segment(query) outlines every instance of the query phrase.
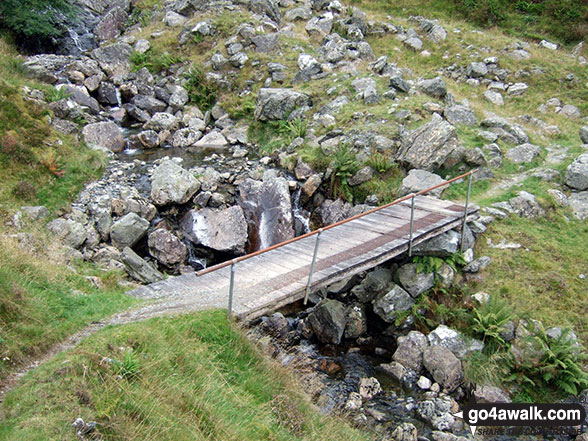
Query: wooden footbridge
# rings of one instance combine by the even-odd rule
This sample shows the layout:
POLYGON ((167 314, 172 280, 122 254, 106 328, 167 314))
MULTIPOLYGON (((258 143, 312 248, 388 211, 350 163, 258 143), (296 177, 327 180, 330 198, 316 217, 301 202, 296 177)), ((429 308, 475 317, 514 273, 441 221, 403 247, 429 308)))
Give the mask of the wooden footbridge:
POLYGON ((477 213, 479 207, 468 205, 473 171, 436 186, 404 197, 391 203, 318 230, 273 246, 206 269, 199 272, 175 277, 136 289, 129 294, 139 297, 165 300, 181 310, 196 310, 210 308, 226 308, 239 319, 253 319, 300 300, 315 290, 371 268, 405 252, 411 252, 413 246, 457 227, 461 227, 462 237, 466 220, 477 213), (469 177, 468 192, 465 206, 425 195, 431 191, 469 177))

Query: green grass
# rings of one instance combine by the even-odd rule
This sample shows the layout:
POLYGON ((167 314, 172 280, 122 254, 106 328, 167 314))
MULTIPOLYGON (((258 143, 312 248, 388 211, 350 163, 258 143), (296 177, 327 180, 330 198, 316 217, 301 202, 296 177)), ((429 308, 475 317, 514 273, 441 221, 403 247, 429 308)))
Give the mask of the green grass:
POLYGON ((300 388, 290 374, 268 360, 233 326, 229 324, 223 311, 207 311, 175 318, 154 319, 141 323, 109 328, 89 338, 74 350, 65 353, 25 377, 20 386, 7 395, 4 402, 5 419, 0 426, 0 438, 4 440, 53 440, 74 438, 71 424, 76 417, 97 421, 99 430, 108 440, 221 440, 225 441, 270 440, 369 440, 371 435, 350 428, 342 421, 320 415, 300 392, 300 388), (104 363, 104 356, 114 361, 104 363))

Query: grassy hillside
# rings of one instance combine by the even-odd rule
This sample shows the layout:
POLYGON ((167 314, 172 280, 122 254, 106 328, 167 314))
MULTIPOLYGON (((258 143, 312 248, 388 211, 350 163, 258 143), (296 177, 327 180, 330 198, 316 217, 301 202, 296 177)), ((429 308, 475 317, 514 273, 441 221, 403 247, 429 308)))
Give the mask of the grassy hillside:
POLYGON ((368 440, 369 436, 350 428, 340 420, 321 416, 299 392, 299 387, 286 371, 261 356, 257 349, 236 329, 228 323, 224 311, 210 311, 175 318, 155 319, 142 323, 106 329, 84 341, 79 347, 58 357, 27 376, 18 388, 7 396, 4 405, 6 420, 0 426, 0 438, 4 440, 48 440, 73 439, 74 432, 70 425, 77 417, 97 421, 100 432, 109 440, 220 440, 224 441, 271 440, 368 440))
POLYGON ((50 346, 86 325, 132 305, 135 301, 127 297, 118 283, 120 275, 101 271, 94 267, 73 262, 69 264, 63 253, 47 234, 43 226, 47 219, 35 222, 23 218, 21 230, 10 227, 12 216, 22 205, 45 205, 53 214, 68 209, 69 203, 87 180, 100 175, 104 162, 103 156, 83 146, 75 138, 58 134, 48 123, 49 112, 33 101, 24 99, 23 87, 39 88, 50 93, 52 88, 31 82, 24 78, 20 67, 22 61, 8 42, 0 37, 0 165, 2 172, 0 183, 0 381, 13 369, 26 361, 28 357, 40 354, 50 346), (91 281, 90 277, 97 277, 98 286, 91 281))

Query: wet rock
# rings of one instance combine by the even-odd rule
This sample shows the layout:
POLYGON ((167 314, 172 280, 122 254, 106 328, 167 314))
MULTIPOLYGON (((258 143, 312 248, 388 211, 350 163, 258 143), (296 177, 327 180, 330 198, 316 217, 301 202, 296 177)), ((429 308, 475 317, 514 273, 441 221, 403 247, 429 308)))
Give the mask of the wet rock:
POLYGON ((417 431, 416 427, 412 424, 407 422, 402 423, 392 432, 391 437, 392 441, 418 441, 417 431))
POLYGON ((71 219, 57 218, 47 224, 48 230, 55 234, 59 240, 60 240, 66 245, 76 249, 81 247, 85 241, 87 236, 86 230, 82 224, 71 219))
POLYGON ((151 149, 159 146, 159 136, 156 131, 151 130, 147 130, 139 133, 137 136, 142 146, 147 149, 151 149))
MULTIPOLYGON (((445 180, 436 174, 423 170, 414 169, 409 171, 409 174, 403 179, 400 191, 400 197, 411 193, 415 193, 428 188, 435 186, 444 182, 445 180)), ((444 189, 439 187, 428 194, 438 197, 440 197, 444 189)))
POLYGON ((179 204, 183 204, 189 201, 192 197, 200 188, 200 183, 193 175, 171 160, 164 160, 154 171, 151 180, 151 198, 156 205, 166 205, 172 203, 179 204))
POLYGON ((427 336, 428 341, 431 346, 442 346, 450 350, 457 358, 462 359, 469 353, 475 351, 481 351, 485 345, 481 341, 465 337, 458 332, 444 325, 440 325, 427 336))
POLYGON ((137 243, 146 233, 150 225, 148 221, 134 213, 129 213, 112 224, 110 235, 113 243, 117 248, 121 249, 125 247, 131 247, 137 243))
POLYGON ((588 190, 588 153, 584 153, 576 158, 568 167, 566 171, 565 177, 565 181, 566 185, 574 189, 582 191, 584 190, 588 190))
POLYGON ((101 122, 99 123, 89 124, 84 127, 82 131, 82 135, 86 144, 93 148, 103 149, 107 149, 114 152, 119 152, 123 150, 126 144, 121 131, 115 123, 111 122, 101 122))
POLYGON ((208 208, 204 208, 199 210, 191 210, 181 219, 181 227, 186 236, 194 243, 198 245, 202 245, 217 251, 235 253, 243 253, 247 239, 247 224, 241 206, 233 206, 226 209, 218 211, 214 211, 208 208))
POLYGON ((292 212, 292 203, 288 183, 284 178, 266 175, 263 182, 250 179, 245 180, 239 187, 240 203, 250 226, 251 236, 255 243, 251 244, 257 249, 262 249, 294 237, 294 222, 292 212))
POLYGON ((173 147, 180 148, 184 148, 189 147, 195 144, 201 137, 201 132, 190 128, 185 128, 174 132, 172 139, 172 143, 173 147))
POLYGON ((439 168, 444 164, 449 156, 458 147, 458 141, 455 127, 445 121, 438 115, 434 113, 432 121, 428 123, 411 133, 409 135, 398 152, 397 159, 411 168, 422 169, 429 171, 439 168))
POLYGON ((376 378, 370 377, 372 378, 364 378, 360 379, 359 384, 359 393, 363 400, 367 400, 371 399, 383 391, 379 382, 376 378))
POLYGON ((378 315, 385 321, 389 323, 394 323, 398 315, 398 312, 406 311, 411 309, 414 303, 414 299, 403 289, 399 285, 394 285, 392 289, 386 293, 378 295, 373 301, 373 306, 374 312, 378 315))
POLYGON ((95 115, 99 113, 100 109, 100 106, 97 100, 90 96, 88 90, 83 86, 79 86, 68 84, 64 85, 59 85, 55 87, 60 90, 65 90, 69 94, 69 98, 84 108, 88 109, 90 113, 95 115))
POLYGON ((461 362, 450 350, 443 346, 435 345, 425 349, 423 353, 423 364, 425 368, 442 387, 450 393, 454 390, 463 382, 463 372, 461 362))
POLYGON ((418 83, 418 88, 426 94, 436 98, 444 98, 447 94, 447 88, 446 84, 442 78, 438 76, 432 79, 424 80, 418 83))
POLYGON ((167 104, 153 96, 142 95, 140 94, 135 96, 131 99, 131 103, 138 108, 144 110, 150 114, 154 114, 158 112, 163 112, 167 108, 167 104))
POLYGON ((156 112, 153 116, 149 122, 145 126, 146 129, 150 129, 158 131, 171 130, 175 129, 178 123, 178 119, 172 114, 165 112, 156 112))
POLYGON ((310 199, 320 187, 322 180, 321 176, 317 174, 314 174, 308 178, 302 186, 301 190, 304 196, 308 199, 310 199))
POLYGON ((532 161, 540 155, 541 151, 540 147, 529 143, 525 143, 518 146, 507 151, 504 156, 516 164, 520 164, 527 163, 532 161))
POLYGON ((351 306, 347 309, 346 320, 346 325, 344 334, 345 338, 352 339, 358 338, 367 332, 367 318, 363 306, 355 305, 351 306))
POLYGON ((148 235, 148 243, 150 254, 163 264, 169 267, 184 262, 187 256, 187 248, 177 237, 167 230, 159 228, 148 235))
POLYGON ((125 266, 125 268, 130 276, 143 283, 148 284, 163 280, 164 276, 151 265, 139 256, 129 247, 125 247, 121 254, 121 259, 125 266))
POLYGON ((400 363, 394 361, 390 363, 384 363, 379 366, 382 371, 397 381, 402 382, 404 377, 407 375, 407 369, 400 363))
POLYGON ((423 352, 428 346, 428 341, 426 336, 420 332, 416 331, 410 331, 408 335, 404 337, 398 337, 397 343, 398 345, 393 357, 395 361, 401 364, 405 367, 412 370, 417 373, 421 372, 423 360, 423 352))
POLYGON ((258 94, 257 105, 255 112, 255 118, 262 121, 273 120, 281 120, 285 118, 295 109, 302 109, 310 106, 311 102, 310 97, 304 94, 295 91, 290 89, 261 88, 258 94))
POLYGON ((308 317, 309 322, 316 336, 321 342, 325 343, 340 344, 344 331, 346 321, 345 312, 345 308, 342 303, 335 300, 327 300, 321 301, 313 310, 308 317))
POLYGON ((434 273, 417 273, 417 264, 411 263, 412 264, 407 264, 400 267, 397 273, 398 278, 401 284, 412 297, 416 298, 422 293, 430 289, 434 286, 435 282, 434 273))

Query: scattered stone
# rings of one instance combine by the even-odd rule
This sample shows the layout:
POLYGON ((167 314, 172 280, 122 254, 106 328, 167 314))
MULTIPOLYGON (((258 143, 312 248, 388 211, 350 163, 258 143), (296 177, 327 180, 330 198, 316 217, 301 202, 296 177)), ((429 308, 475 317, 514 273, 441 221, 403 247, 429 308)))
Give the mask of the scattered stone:
POLYGON ((421 372, 422 366, 423 351, 428 347, 428 341, 426 336, 420 332, 416 331, 410 331, 408 335, 404 337, 398 337, 397 342, 397 348, 393 356, 393 360, 401 364, 405 367, 412 370, 417 373, 421 372))
POLYGON ((311 103, 310 97, 304 94, 295 91, 291 89, 283 89, 261 88, 258 94, 257 105, 255 112, 255 118, 262 121, 273 120, 282 120, 288 116, 294 109, 301 109, 309 107, 311 103))
POLYGON ((392 432, 391 437, 392 441, 417 441, 418 439, 417 432, 417 428, 413 424, 406 422, 402 423, 392 432))
POLYGON ((567 118, 575 120, 576 119, 580 119, 582 115, 577 107, 569 104, 563 106, 559 113, 567 117, 567 118))
POLYGON ((447 87, 445 82, 440 76, 430 79, 424 80, 418 83, 418 87, 425 93, 433 97, 443 99, 447 94, 447 87))
POLYGON ((524 94, 528 89, 528 85, 525 83, 516 83, 510 86, 509 86, 507 91, 508 95, 513 96, 520 96, 524 94))
POLYGON ((478 125, 478 120, 473 110, 467 106, 461 105, 455 105, 446 108, 444 112, 444 116, 450 123, 455 125, 459 124, 473 127, 478 125))
POLYGON ((505 157, 510 160, 516 164, 521 164, 531 162, 540 155, 541 151, 540 147, 529 143, 525 143, 511 149, 506 152, 505 157))
POLYGON ((19 209, 32 220, 38 220, 49 216, 50 214, 49 210, 43 206, 23 206, 19 209))
POLYGON ((576 158, 568 167, 566 171, 565 178, 565 183, 567 186, 580 191, 588 190, 588 153, 584 153, 576 158))
POLYGON ((440 325, 427 336, 430 346, 440 345, 450 350, 454 355, 460 359, 462 359, 466 357, 468 353, 475 351, 481 351, 484 346, 483 342, 462 336, 460 333, 444 325, 440 325))
POLYGON ((558 49, 558 45, 556 43, 552 43, 546 40, 542 40, 539 44, 540 47, 555 51, 556 50, 558 49))
POLYGON ((483 292, 479 292, 472 295, 471 298, 481 305, 487 304, 490 300, 490 294, 483 292))
MULTIPOLYGON (((413 255, 422 256, 427 256, 448 257, 460 250, 461 234, 453 230, 447 232, 432 238, 418 245, 413 248, 413 255)), ((471 231, 466 224, 464 239, 464 245, 463 249, 466 250, 472 247, 475 240, 471 231)))
POLYGON ((582 126, 584 127, 580 128, 579 133, 580 138, 583 144, 588 144, 588 126, 582 126))
POLYGON ((372 378, 364 378, 360 379, 359 384, 359 393, 361 397, 365 400, 369 400, 383 391, 379 382, 376 378, 370 377, 372 378))
POLYGON ((488 90, 484 92, 484 98, 491 103, 498 106, 503 106, 504 104, 504 100, 502 95, 498 92, 492 90, 488 90))
POLYGON ((488 69, 486 64, 481 62, 473 62, 468 65, 468 66, 466 70, 466 75, 471 78, 481 78, 487 75, 488 73, 488 69))
POLYGON ((421 39, 415 36, 413 37, 408 38, 402 42, 408 48, 416 52, 420 51, 423 47, 423 43, 421 39))
POLYGON ((583 192, 572 193, 568 199, 570 206, 573 212, 575 217, 581 220, 585 220, 588 219, 588 191, 581 191, 583 192))
POLYGON ((509 203, 513 210, 517 214, 521 217, 534 218, 545 215, 545 211, 539 204, 536 200, 535 196, 525 191, 520 191, 516 197, 510 199, 509 203))
POLYGON ((375 173, 373 169, 369 166, 365 166, 354 174, 348 181, 349 186, 357 186, 362 184, 372 179, 375 173))
POLYGON ((485 269, 489 266, 491 262, 491 258, 487 256, 483 256, 475 260, 463 268, 463 271, 469 273, 477 273, 485 269))
POLYGON ((87 238, 87 234, 86 230, 82 224, 71 219, 57 218, 47 224, 48 230, 55 234, 59 240, 60 240, 66 245, 76 249, 81 247, 87 238))
POLYGON ((429 378, 422 376, 421 376, 417 382, 417 385, 420 389, 425 390, 429 390, 431 387, 433 383, 432 382, 429 378))

